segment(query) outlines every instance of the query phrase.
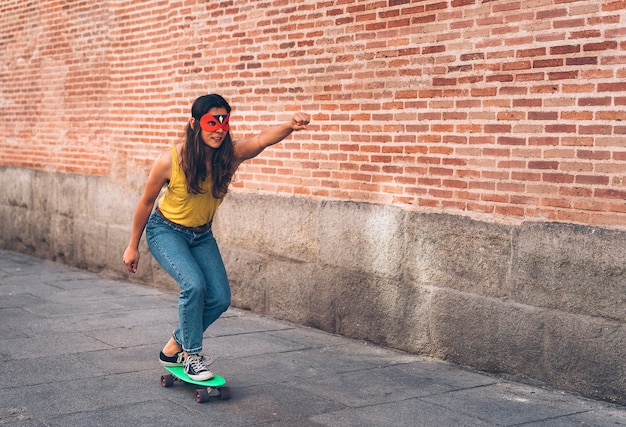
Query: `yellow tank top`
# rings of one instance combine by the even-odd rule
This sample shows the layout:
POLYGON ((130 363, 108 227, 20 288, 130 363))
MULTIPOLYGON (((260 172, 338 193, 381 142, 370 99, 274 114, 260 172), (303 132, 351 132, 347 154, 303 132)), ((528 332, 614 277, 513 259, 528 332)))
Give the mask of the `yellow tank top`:
POLYGON ((172 166, 171 179, 163 196, 159 199, 158 204, 159 210, 168 220, 186 227, 198 227, 212 221, 216 211, 223 199, 218 199, 214 198, 211 191, 212 185, 212 179, 210 175, 202 184, 203 193, 197 194, 188 194, 186 178, 182 169, 179 163, 176 147, 172 145, 171 149, 172 157, 172 166))

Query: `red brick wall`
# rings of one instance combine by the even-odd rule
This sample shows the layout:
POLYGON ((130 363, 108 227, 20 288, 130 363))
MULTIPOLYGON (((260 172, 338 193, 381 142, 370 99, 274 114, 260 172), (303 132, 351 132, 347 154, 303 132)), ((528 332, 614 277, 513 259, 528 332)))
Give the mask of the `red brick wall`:
POLYGON ((107 174, 110 166, 110 148, 104 135, 110 133, 107 127, 108 109, 106 103, 111 68, 107 25, 108 13, 105 7, 89 2, 67 2, 69 6, 62 6, 63 2, 26 2, 14 0, 0 2, 0 59, 1 67, 0 110, 0 143, 3 149, 0 164, 56 171, 95 174, 107 174))
POLYGON ((234 106, 232 121, 235 136, 244 136, 270 123, 285 120, 296 110, 311 112, 314 122, 309 132, 299 133, 241 168, 232 191, 257 190, 274 193, 399 205, 412 209, 460 214, 496 221, 549 220, 626 228, 626 6, 624 0, 338 0, 198 1, 176 0, 153 2, 117 1, 37 1, 4 0, 0 5, 0 116, 1 165, 109 176, 113 179, 141 182, 157 153, 180 138, 192 99, 206 92, 221 92, 234 106))

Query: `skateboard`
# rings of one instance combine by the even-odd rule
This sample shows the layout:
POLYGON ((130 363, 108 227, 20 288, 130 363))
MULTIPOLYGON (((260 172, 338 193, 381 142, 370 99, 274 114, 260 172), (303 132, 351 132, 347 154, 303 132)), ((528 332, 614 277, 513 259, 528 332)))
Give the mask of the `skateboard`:
POLYGON ((161 385, 164 387, 172 387, 175 381, 179 381, 191 384, 198 385, 204 387, 195 390, 195 402, 200 403, 207 402, 211 396, 215 396, 221 400, 226 400, 230 398, 230 389, 225 386, 226 381, 223 377, 216 375, 212 379, 203 381, 197 381, 190 378, 184 371, 184 366, 163 366, 170 373, 161 375, 161 385))

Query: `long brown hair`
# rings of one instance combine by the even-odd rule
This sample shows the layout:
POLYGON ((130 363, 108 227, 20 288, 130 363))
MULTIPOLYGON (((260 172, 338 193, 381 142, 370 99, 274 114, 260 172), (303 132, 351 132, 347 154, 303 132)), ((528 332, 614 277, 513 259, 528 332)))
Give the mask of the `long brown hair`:
POLYGON ((213 181, 212 194, 215 198, 223 198, 228 191, 228 187, 234 173, 234 151, 230 131, 226 135, 220 147, 213 150, 210 171, 207 171, 206 162, 206 147, 201 137, 200 118, 212 108, 225 108, 229 114, 232 108, 223 97, 217 94, 209 94, 197 98, 192 105, 191 114, 195 121, 195 127, 188 123, 186 130, 186 141, 182 151, 182 166, 187 182, 187 191, 192 194, 198 194, 203 193, 202 184, 210 173, 213 181))

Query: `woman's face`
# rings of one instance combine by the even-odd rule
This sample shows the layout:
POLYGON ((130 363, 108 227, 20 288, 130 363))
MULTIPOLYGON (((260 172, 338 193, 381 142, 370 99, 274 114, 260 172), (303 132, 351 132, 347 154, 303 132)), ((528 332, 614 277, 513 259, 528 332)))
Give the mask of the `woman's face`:
MULTIPOLYGON (((227 116, 228 114, 227 110, 222 107, 216 107, 210 109, 207 113, 208 116, 202 116, 209 126, 216 129, 206 130, 201 127, 201 138, 206 146, 216 149, 220 147, 224 139, 228 133, 228 127, 227 122, 220 123, 220 120, 228 120, 227 116)), ((200 122, 195 124, 200 125, 200 122)))

